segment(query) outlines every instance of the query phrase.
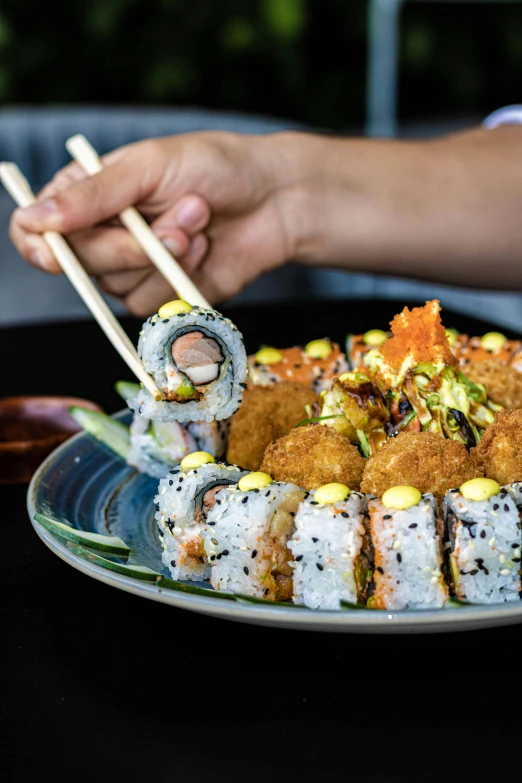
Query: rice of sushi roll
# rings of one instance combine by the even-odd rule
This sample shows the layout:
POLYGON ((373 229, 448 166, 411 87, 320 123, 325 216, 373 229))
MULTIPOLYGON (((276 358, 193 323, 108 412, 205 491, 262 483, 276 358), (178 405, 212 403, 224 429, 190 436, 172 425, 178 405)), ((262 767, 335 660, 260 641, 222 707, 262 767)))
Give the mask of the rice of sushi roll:
POLYGON ((431 494, 422 495, 415 487, 398 486, 387 490, 381 499, 371 498, 368 502, 371 535, 374 554, 374 587, 370 602, 372 607, 389 610, 441 608, 447 599, 447 592, 442 573, 442 547, 436 501, 431 494))
POLYGON ((161 423, 152 421, 135 413, 130 428, 130 448, 127 462, 141 472, 159 479, 171 468, 178 465, 186 455, 198 450, 198 443, 187 428, 176 422, 161 423))
POLYGON ((222 420, 227 419, 238 409, 242 399, 247 371, 247 360, 241 334, 231 321, 215 311, 192 306, 177 299, 165 305, 144 323, 138 345, 138 352, 145 369, 153 378, 164 399, 156 402, 145 388, 127 402, 131 410, 147 418, 162 422, 177 421, 181 422, 222 420))
POLYGON ((340 349, 339 345, 326 339, 312 340, 304 347, 297 346, 285 349, 278 349, 271 347, 262 348, 254 355, 248 357, 249 375, 253 383, 257 385, 269 385, 284 381, 290 381, 299 383, 310 388, 317 393, 330 388, 333 378, 346 371, 348 367, 345 356, 340 349))
POLYGON ((210 582, 215 589, 280 601, 290 599, 293 593, 292 574, 292 556, 287 544, 295 529, 295 513, 306 492, 293 484, 272 481, 268 474, 256 472, 244 476, 236 486, 221 490, 218 494, 215 505, 208 515, 206 529, 203 533, 206 553, 211 564, 210 582))
POLYGON ((217 501, 216 496, 222 488, 236 483, 247 472, 238 467, 225 463, 215 462, 212 455, 201 452, 196 452, 184 458, 178 468, 173 469, 160 481, 155 503, 156 510, 155 517, 159 526, 163 549, 162 561, 169 569, 174 579, 203 580, 209 577, 210 570, 203 546, 202 534, 205 529, 209 511, 217 501))
POLYGON ((519 600, 520 587, 521 533, 520 510, 522 506, 522 496, 520 483, 501 488, 498 483, 490 479, 478 478, 464 483, 460 488, 449 491, 444 500, 445 524, 445 550, 447 577, 457 598, 473 603, 486 604, 519 600))
POLYGON ((375 352, 388 338, 389 334, 379 329, 372 329, 363 334, 349 334, 346 339, 346 354, 349 367, 352 371, 364 365, 369 366, 366 358, 370 352, 375 352))
POLYGON ((358 492, 351 493, 348 487, 342 484, 333 483, 324 485, 311 492, 300 505, 295 518, 296 530, 288 546, 294 556, 295 564, 293 577, 294 593, 294 602, 315 609, 339 609, 341 600, 353 603, 365 603, 370 571, 369 544, 364 522, 367 510, 366 496, 358 492))

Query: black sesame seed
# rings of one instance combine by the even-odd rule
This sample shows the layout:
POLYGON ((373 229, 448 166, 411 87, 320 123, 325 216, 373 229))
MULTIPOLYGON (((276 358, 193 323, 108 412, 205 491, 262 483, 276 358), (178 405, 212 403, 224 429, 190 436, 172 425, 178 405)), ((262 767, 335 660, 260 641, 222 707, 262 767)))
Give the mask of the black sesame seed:
POLYGON ((309 504, 314 505, 318 505, 318 502, 313 500, 309 502, 311 503, 309 504))
POLYGON ((173 480, 169 480, 169 486, 172 486, 173 484, 173 480))
POLYGON ((221 554, 224 556, 228 556, 230 554, 228 549, 225 549, 221 554))
POLYGON ((489 570, 485 567, 483 567, 483 570, 485 575, 489 575, 489 570))
POLYGON ((508 504, 504 504, 504 510, 505 512, 509 512, 509 508, 508 504))
POLYGON ((474 576, 478 573, 478 569, 473 569, 468 573, 472 576, 474 576))
POLYGON ((184 477, 182 476, 180 476, 179 479, 179 483, 182 483, 184 481, 184 477))
POLYGON ((348 519, 349 515, 347 512, 343 511, 342 513, 341 511, 341 516, 348 519))
POLYGON ((248 496, 246 496, 242 499, 242 503, 245 504, 246 504, 248 500, 248 496))
POLYGON ((467 573, 466 571, 461 569, 460 572, 461 575, 466 575, 467 573))
POLYGON ((379 573, 384 574, 384 571, 382 567, 378 566, 377 567, 376 569, 379 573))
POLYGON ((176 566, 176 562, 175 560, 171 560, 170 562, 171 566, 175 568, 176 566))
POLYGON ((520 544, 516 542, 511 544, 511 548, 516 549, 519 545, 520 544))
POLYGON ((178 491, 178 492, 182 490, 182 488, 183 487, 180 486, 176 487, 176 491, 178 491))
POLYGON ((486 531, 484 530, 483 529, 480 533, 480 537, 483 538, 487 537, 486 536, 486 531))
POLYGON ((159 535, 160 537, 164 537, 164 532, 161 530, 159 530, 159 535))
POLYGON ((216 503, 217 505, 221 505, 221 500, 217 499, 216 498, 216 503))
POLYGON ((255 558, 257 554, 257 550, 255 548, 252 552, 251 557, 254 558, 255 558))
POLYGON ((400 553, 397 553, 396 558, 397 556, 397 560, 400 564, 402 561, 402 557, 400 553))
POLYGON ((323 567, 320 563, 316 563, 316 566, 319 571, 323 571, 323 567))
POLYGON ((269 594, 269 588, 265 588, 264 595, 265 593, 265 596, 269 594))
POLYGON ((135 412, 133 408, 129 408, 130 412, 133 413, 135 412))
POLYGON ((521 558, 517 557, 516 557, 512 559, 512 563, 513 562, 517 563, 521 561, 521 558))
POLYGON ((383 519, 387 520, 393 518, 391 517, 393 516, 388 514, 383 516, 383 519))
POLYGON ((218 555, 217 553, 216 559, 219 560, 221 559, 222 555, 220 552, 218 555))
POLYGON ((312 541, 315 543, 317 543, 319 539, 315 537, 312 537, 312 541))
POLYGON ((210 558, 211 561, 214 561, 216 559, 215 555, 211 555, 210 558))
POLYGON ((249 571, 248 567, 244 566, 243 570, 244 572, 247 576, 249 575, 249 571))
POLYGON ((496 502, 493 506, 493 510, 498 510, 499 506, 498 502, 497 504, 496 502))
POLYGON ((409 525, 409 529, 413 529, 418 527, 417 523, 413 523, 409 525))
POLYGON ((295 561, 298 562, 299 562, 303 559, 303 555, 299 555, 295 557, 295 561))
POLYGON ((213 526, 217 523, 210 521, 209 521, 206 523, 210 526, 213 526))
POLYGON ((270 490, 269 490, 265 493, 265 497, 269 497, 270 495, 270 490))

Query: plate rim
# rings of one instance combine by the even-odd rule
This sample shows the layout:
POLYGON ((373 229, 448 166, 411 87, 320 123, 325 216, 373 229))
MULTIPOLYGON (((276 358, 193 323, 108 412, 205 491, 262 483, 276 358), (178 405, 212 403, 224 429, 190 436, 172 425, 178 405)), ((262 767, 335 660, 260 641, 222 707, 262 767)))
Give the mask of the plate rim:
MULTIPOLYGON (((268 606, 257 604, 246 606, 234 601, 221 600, 162 588, 155 584, 111 571, 76 555, 33 518, 37 510, 35 498, 38 486, 59 455, 77 441, 83 438, 91 439, 93 448, 101 448, 97 440, 87 432, 80 431, 53 450, 40 465, 32 477, 27 493, 27 509, 32 526, 39 537, 58 557, 81 572, 104 583, 131 593, 166 604, 207 614, 239 621, 320 631, 380 632, 385 631, 456 631, 496 624, 522 622, 522 601, 476 606, 466 606, 449 609, 403 610, 392 611, 359 609, 355 610, 309 610, 305 612, 294 607, 268 606)), ((125 409, 111 415, 117 419, 123 418, 129 412, 125 409)))

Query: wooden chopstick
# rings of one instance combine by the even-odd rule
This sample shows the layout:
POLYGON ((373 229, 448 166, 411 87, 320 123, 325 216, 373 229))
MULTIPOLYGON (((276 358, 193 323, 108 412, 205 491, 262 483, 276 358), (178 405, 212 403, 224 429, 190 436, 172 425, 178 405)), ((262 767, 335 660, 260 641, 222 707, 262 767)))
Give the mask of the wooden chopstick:
MULTIPOLYGON (((119 215, 120 220, 136 240, 144 252, 180 297, 187 302, 211 310, 211 306, 196 287, 175 259, 152 230, 139 212, 132 206, 123 210, 119 215)), ((93 175, 102 171, 103 165, 101 160, 96 151, 82 133, 69 138, 66 142, 66 147, 71 155, 87 174, 93 175)))
MULTIPOLYGON (((56 260, 112 344, 134 374, 156 400, 162 399, 162 395, 151 377, 145 370, 134 346, 106 303, 63 236, 55 231, 47 231, 42 236, 52 251, 56 260)), ((36 199, 27 181, 15 163, 0 163, 0 180, 18 206, 27 207, 34 203, 36 199)))

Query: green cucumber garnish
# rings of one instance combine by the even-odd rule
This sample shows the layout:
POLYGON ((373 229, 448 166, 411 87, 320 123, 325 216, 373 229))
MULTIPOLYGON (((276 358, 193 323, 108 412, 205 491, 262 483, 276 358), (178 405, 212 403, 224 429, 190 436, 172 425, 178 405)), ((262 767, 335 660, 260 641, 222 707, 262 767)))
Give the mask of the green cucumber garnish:
POLYGON ((130 436, 129 429, 124 425, 106 414, 77 406, 74 406, 69 409, 69 413, 84 430, 106 445, 126 462, 130 447, 130 436))
POLYGON ((340 601, 341 609, 346 610, 352 610, 356 611, 361 610, 366 610, 370 607, 364 606, 343 600, 340 601))
POLYGON ((115 555, 126 557, 130 554, 130 547, 119 537, 105 535, 79 530, 68 525, 38 513, 36 513, 33 518, 41 525, 51 532, 68 541, 94 549, 115 555))
POLYGON ((196 390, 189 382, 183 382, 176 390, 176 394, 181 397, 188 397, 194 394, 196 390))
POLYGON ((122 381, 118 381, 115 385, 115 389, 118 394, 126 401, 135 396, 140 392, 141 388, 140 384, 132 382, 122 381))
POLYGON ((227 600, 235 600, 234 594, 219 591, 208 588, 204 588, 191 584, 175 580, 162 576, 156 581, 159 588, 208 597, 227 600))
POLYGON ((277 606, 293 609, 307 609, 309 608, 303 605, 283 602, 273 601, 258 597, 241 594, 234 594, 234 598, 238 603, 247 605, 254 604, 260 604, 268 607, 277 606))
POLYGON ((145 566, 137 564, 124 564, 111 561, 94 552, 86 549, 82 546, 67 540, 66 546, 72 553, 96 565, 119 574, 150 582, 156 582, 161 575, 145 566))
POLYGON ((324 420, 336 418, 344 418, 344 414, 333 414, 331 415, 322 416, 316 417, 312 417, 305 419, 298 423, 295 427, 296 428, 309 424, 313 423, 317 423, 324 420))

